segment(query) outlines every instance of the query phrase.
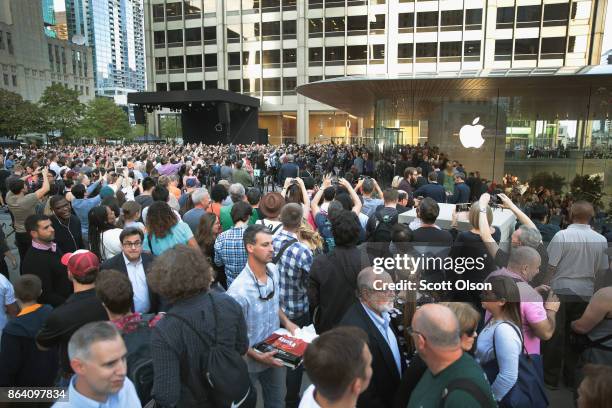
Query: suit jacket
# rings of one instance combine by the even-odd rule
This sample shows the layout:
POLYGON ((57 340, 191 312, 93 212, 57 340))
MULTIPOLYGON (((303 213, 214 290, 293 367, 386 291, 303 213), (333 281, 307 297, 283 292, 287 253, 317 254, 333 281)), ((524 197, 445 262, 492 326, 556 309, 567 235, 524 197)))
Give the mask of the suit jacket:
POLYGON ((448 203, 454 204, 461 203, 470 203, 470 188, 464 183, 460 183, 455 185, 454 194, 448 199, 448 203))
MULTIPOLYGON (((123 251, 117 255, 103 262, 100 269, 102 270, 107 269, 113 269, 123 273, 127 275, 127 269, 123 255, 123 251)), ((152 292, 149 288, 149 297, 151 309, 148 313, 158 313, 160 305, 160 300, 158 295, 152 292)), ((141 254, 145 276, 150 271, 151 265, 154 259, 153 255, 149 253, 144 252, 141 254)))
MULTIPOLYGON (((340 326, 351 326, 358 327, 365 331, 368 336, 368 344, 372 357, 372 366, 373 374, 369 386, 360 396, 357 402, 357 408, 382 408, 391 407, 401 379, 392 353, 386 341, 378 329, 367 314, 360 302, 355 302, 348 310, 340 323, 340 326)), ((401 362, 402 373, 406 367, 405 361, 402 355, 401 362)))
POLYGON ((279 177, 279 183, 282 185, 280 186, 284 185, 285 180, 287 177, 294 178, 298 177, 299 173, 299 168, 296 164, 291 162, 292 163, 286 163, 281 166, 278 177, 279 177))
POLYGON ((426 184, 416 190, 413 195, 416 197, 420 196, 432 198, 434 200, 439 203, 446 203, 446 195, 444 187, 439 184, 435 183, 429 183, 431 184, 426 184))

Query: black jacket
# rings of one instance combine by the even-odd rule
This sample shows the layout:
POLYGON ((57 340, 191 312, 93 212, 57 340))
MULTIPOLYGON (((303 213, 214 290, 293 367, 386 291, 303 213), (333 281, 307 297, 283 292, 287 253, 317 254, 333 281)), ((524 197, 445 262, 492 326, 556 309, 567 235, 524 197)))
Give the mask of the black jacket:
POLYGON ((298 177, 299 172, 299 168, 296 163, 290 162, 292 163, 286 163, 281 166, 278 177, 279 177, 279 183, 282 185, 280 186, 284 185, 285 180, 287 177, 294 178, 298 177))
POLYGON ((45 387, 53 386, 58 367, 58 356, 55 348, 43 352, 37 348, 35 340, 36 335, 41 328, 53 309, 48 305, 44 305, 34 311, 18 317, 8 322, 2 333, 0 352, 0 387, 30 387, 34 386, 45 387))
POLYGON ((464 183, 455 184, 454 192, 453 196, 449 197, 448 202, 452 204, 463 203, 470 203, 470 194, 471 194, 469 186, 464 183))
POLYGON ((54 240, 63 253, 73 252, 79 249, 83 249, 85 248, 82 237, 81 223, 78 217, 72 214, 68 223, 68 225, 63 224, 56 216, 52 216, 51 219, 52 225, 55 231, 55 240, 54 240))
MULTIPOLYGON (((355 302, 348 310, 340 323, 341 326, 351 326, 358 327, 365 331, 368 336, 368 344, 372 357, 372 368, 373 372, 369 387, 361 394, 357 402, 357 408, 384 408, 393 406, 394 399, 400 383, 400 375, 392 353, 386 341, 378 329, 367 314, 360 302, 355 302)), ((405 368, 405 363, 402 356, 402 373, 405 368)))
POLYGON ((68 278, 66 267, 61 264, 61 258, 63 254, 59 246, 55 253, 49 250, 41 250, 30 246, 23 260, 22 274, 33 274, 39 277, 42 283, 42 293, 37 302, 43 304, 48 304, 54 307, 61 305, 73 293, 73 287, 68 278))
MULTIPOLYGON (((127 266, 126 268, 123 252, 122 252, 107 260, 101 264, 101 270, 109 269, 113 269, 123 273, 127 276, 127 266)), ((159 308, 159 296, 149 289, 149 299, 151 308, 148 313, 157 313, 159 308)), ((144 252, 141 254, 145 275, 149 273, 154 257, 153 255, 149 253, 144 252)))
POLYGON ((446 203, 446 193, 444 188, 442 185, 435 183, 429 183, 431 184, 426 184, 418 188, 413 194, 414 197, 422 196, 425 198, 429 197, 439 203, 446 203))
POLYGON ((315 327, 319 334, 331 329, 337 325, 351 305, 357 300, 357 276, 360 271, 371 264, 365 251, 361 251, 356 247, 336 247, 331 253, 317 255, 314 259, 310 271, 308 293, 309 304, 315 327))

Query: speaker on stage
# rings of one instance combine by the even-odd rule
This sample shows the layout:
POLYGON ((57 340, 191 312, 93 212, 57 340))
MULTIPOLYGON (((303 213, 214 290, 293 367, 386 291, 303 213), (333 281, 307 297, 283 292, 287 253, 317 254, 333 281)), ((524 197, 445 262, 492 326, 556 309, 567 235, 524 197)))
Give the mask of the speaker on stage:
POLYGON ((230 108, 229 103, 220 103, 217 105, 218 113, 218 121, 221 123, 225 124, 229 124, 230 122, 230 108))
POLYGON ((144 110, 145 109, 140 106, 134 106, 134 116, 136 124, 144 125, 145 123, 145 114, 144 110))

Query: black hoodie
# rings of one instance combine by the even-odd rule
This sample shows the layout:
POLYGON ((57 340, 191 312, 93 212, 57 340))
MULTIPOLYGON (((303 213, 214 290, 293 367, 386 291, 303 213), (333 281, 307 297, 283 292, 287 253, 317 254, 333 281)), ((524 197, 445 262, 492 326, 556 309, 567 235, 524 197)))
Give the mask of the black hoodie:
POLYGON ((48 305, 44 305, 34 311, 20 316, 8 322, 3 331, 0 346, 0 387, 19 387, 23 386, 38 387, 44 387, 53 386, 58 370, 58 357, 56 349, 41 351, 37 348, 35 340, 37 334, 53 309, 48 305))

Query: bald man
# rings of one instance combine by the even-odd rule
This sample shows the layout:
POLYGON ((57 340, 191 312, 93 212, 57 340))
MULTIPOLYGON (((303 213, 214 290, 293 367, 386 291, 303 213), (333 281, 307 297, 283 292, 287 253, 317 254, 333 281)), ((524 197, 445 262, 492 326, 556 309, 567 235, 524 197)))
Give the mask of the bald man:
POLYGON ((350 307, 341 321, 339 326, 352 326, 360 328, 365 331, 368 337, 368 345, 372 355, 372 376, 369 386, 360 396, 357 402, 357 408, 374 408, 391 407, 401 379, 401 375, 406 367, 406 363, 399 345, 395 328, 391 325, 389 312, 394 306, 395 292, 386 285, 394 283, 391 277, 388 273, 375 274, 373 268, 369 267, 364 269, 358 274, 357 281, 359 300, 350 307))
POLYGON ((462 351, 460 344, 460 334, 459 323, 454 313, 445 306, 434 304, 428 304, 419 308, 413 316, 412 325, 409 330, 418 353, 425 362, 428 368, 412 393, 407 408, 432 407, 443 406, 447 408, 480 407, 496 407, 489 384, 480 366, 467 354, 462 351))

